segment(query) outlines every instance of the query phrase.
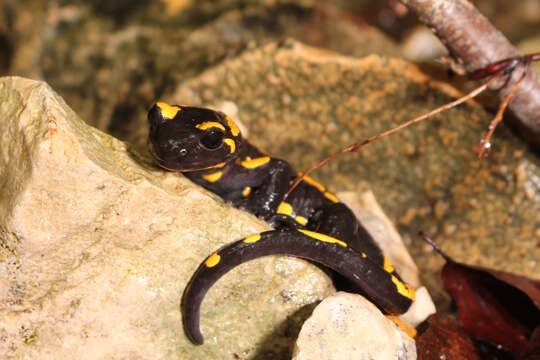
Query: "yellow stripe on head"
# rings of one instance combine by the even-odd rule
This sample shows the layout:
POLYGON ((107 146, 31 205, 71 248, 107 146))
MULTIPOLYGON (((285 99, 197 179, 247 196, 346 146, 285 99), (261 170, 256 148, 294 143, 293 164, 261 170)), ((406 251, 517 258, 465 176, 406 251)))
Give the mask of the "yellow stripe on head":
POLYGON ((156 103, 156 105, 161 111, 162 116, 165 118, 170 120, 174 118, 176 115, 181 109, 179 106, 175 105, 170 105, 164 102, 160 101, 156 103))
POLYGON ((260 234, 256 234, 249 236, 244 239, 243 242, 246 243, 252 243, 256 242, 260 240, 261 236, 260 234))
POLYGON ((202 178, 207 181, 212 183, 217 181, 220 179, 223 174, 223 172, 221 171, 220 171, 212 173, 203 175, 202 174, 202 178))
POLYGON ((347 247, 347 245, 344 241, 319 233, 307 230, 301 229, 296 229, 300 232, 314 239, 329 243, 337 244, 344 247, 347 247))
POLYGON ((215 253, 210 256, 209 256, 205 262, 205 264, 207 268, 211 268, 219 264, 221 258, 219 254, 215 253))
POLYGON ((263 156, 265 157, 260 157, 251 159, 251 158, 241 161, 240 165, 245 168, 252 169, 262 166, 270 162, 270 157, 268 156, 263 156))
POLYGON ((395 285, 398 292, 399 293, 405 297, 411 299, 409 300, 414 301, 415 297, 415 292, 413 288, 399 280, 396 276, 392 275, 391 274, 391 279, 392 281, 395 285))
POLYGON ((324 196, 332 202, 334 203, 338 203, 339 201, 339 199, 333 194, 329 192, 324 192, 324 196))
POLYGON ((200 124, 197 124, 195 127, 201 130, 205 130, 209 128, 214 127, 221 129, 223 131, 225 131, 226 130, 224 126, 221 123, 212 121, 207 121, 200 124))
POLYGON ((238 127, 234 121, 228 116, 226 116, 225 119, 230 129, 232 135, 235 136, 235 137, 239 135, 240 131, 238 127))
POLYGON ((222 140, 228 145, 230 149, 230 153, 234 153, 236 150, 236 146, 235 141, 229 138, 226 138, 222 140))

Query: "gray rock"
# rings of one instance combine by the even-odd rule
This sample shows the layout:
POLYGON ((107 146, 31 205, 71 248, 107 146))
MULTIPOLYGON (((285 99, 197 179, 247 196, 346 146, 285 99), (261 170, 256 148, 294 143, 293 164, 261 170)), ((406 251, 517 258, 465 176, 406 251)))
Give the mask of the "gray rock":
POLYGON ((418 25, 411 30, 409 32, 403 40, 401 44, 401 53, 405 59, 415 62, 425 62, 432 61, 447 55, 448 51, 436 35, 426 26, 418 25))
MULTIPOLYGON (((181 331, 179 301, 185 284, 200 261, 219 246, 246 235, 266 229, 267 225, 250 215, 230 207, 181 176, 155 168, 150 159, 129 151, 125 144, 85 124, 46 84, 16 77, 0 78, 0 149, 0 176, 2 180, 0 210, 0 355, 16 358, 124 358, 227 358, 234 357, 283 358, 287 356, 301 324, 316 303, 334 292, 331 282, 321 270, 304 261, 285 257, 271 257, 247 263, 231 272, 210 291, 202 307, 202 329, 207 341, 204 346, 197 347, 190 344, 181 331)), ((372 217, 383 215, 373 196, 368 194, 357 205, 372 217)), ((377 239, 391 230, 374 232, 377 239)), ((388 226, 388 220, 380 220, 378 228, 388 226)))
POLYGON ((293 360, 310 360, 314 359, 327 360, 347 360, 351 359, 364 360, 374 359, 381 360, 411 360, 416 359, 416 348, 413 340, 400 330, 389 320, 372 304, 360 295, 339 292, 334 295, 323 300, 315 309, 312 316, 305 322, 299 335, 294 349, 293 360))
POLYGON ((267 225, 250 215, 232 208, 183 177, 154 168, 150 160, 129 152, 125 144, 85 124, 46 84, 20 78, 9 77, 0 79, 0 344, 0 357, 44 359, 51 358, 107 359, 134 358, 156 358, 213 359, 239 357, 282 358, 289 354, 293 336, 312 305, 335 291, 331 282, 321 270, 307 262, 285 257, 271 257, 247 263, 230 273, 211 290, 202 307, 202 329, 207 341, 204 346, 192 346, 182 333, 179 307, 180 296, 189 278, 202 259, 218 247, 243 236, 266 229, 267 225))

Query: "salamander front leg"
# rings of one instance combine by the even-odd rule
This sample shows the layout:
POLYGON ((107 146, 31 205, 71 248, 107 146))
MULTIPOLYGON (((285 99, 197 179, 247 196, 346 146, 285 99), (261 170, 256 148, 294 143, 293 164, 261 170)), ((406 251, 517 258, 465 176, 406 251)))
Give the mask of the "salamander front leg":
POLYGON ((266 172, 266 177, 262 183, 252 195, 248 199, 246 206, 247 210, 266 220, 271 219, 282 200, 289 187, 292 171, 289 164, 282 160, 276 159, 272 159, 265 170, 266 172))

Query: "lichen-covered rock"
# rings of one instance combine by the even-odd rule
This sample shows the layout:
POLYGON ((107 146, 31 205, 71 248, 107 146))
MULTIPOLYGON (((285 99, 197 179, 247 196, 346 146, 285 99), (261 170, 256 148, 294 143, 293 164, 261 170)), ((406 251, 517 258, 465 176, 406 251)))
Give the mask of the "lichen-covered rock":
POLYGON ((293 356, 293 360, 309 360, 313 359, 328 360, 347 360, 351 359, 364 360, 374 359, 381 360, 416 360, 416 348, 413 340, 401 331, 372 304, 360 295, 340 292, 323 300, 315 309, 312 315, 303 325, 296 343, 293 356))
POLYGON ((86 125, 46 84, 9 76, 0 81, 0 358, 53 358, 108 359, 121 358, 177 358, 202 359, 263 357, 280 358, 290 353, 291 340, 310 306, 334 291, 331 282, 321 270, 305 261, 281 257, 270 257, 245 264, 229 274, 211 290, 202 307, 202 328, 207 340, 205 346, 193 346, 183 335, 179 310, 180 296, 191 274, 205 256, 218 247, 243 236, 265 229, 267 225, 248 214, 232 208, 179 175, 165 172, 152 166, 150 160, 129 152, 125 144, 86 125))

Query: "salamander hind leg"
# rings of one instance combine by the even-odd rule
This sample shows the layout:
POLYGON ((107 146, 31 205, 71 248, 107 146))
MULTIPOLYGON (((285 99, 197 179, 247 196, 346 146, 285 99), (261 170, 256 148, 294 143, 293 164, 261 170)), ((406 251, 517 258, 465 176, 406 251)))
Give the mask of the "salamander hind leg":
MULTIPOLYGON (((407 310, 411 303, 411 297, 399 291, 398 286, 393 282, 390 274, 361 254, 349 248, 345 242, 333 237, 309 230, 285 228, 256 234, 235 242, 222 248, 208 257, 201 263, 189 282, 183 294, 181 307, 184 330, 189 339, 196 344, 203 344, 203 338, 199 327, 200 319, 200 307, 205 295, 212 285, 216 282, 226 273, 242 263, 261 257, 269 255, 288 255, 310 260, 316 263, 330 268, 351 281, 360 288, 380 307, 388 313, 401 313, 407 310)), ((407 286, 400 282, 400 286, 407 286)))

